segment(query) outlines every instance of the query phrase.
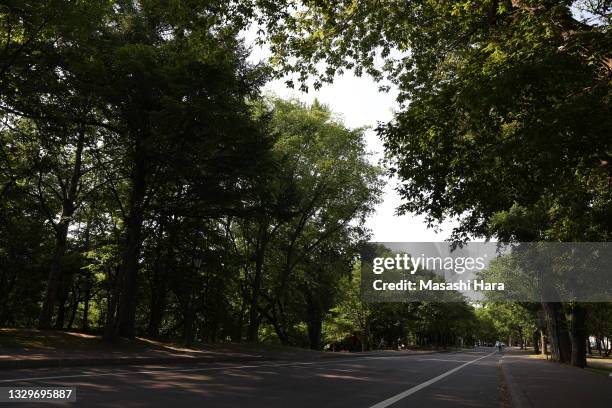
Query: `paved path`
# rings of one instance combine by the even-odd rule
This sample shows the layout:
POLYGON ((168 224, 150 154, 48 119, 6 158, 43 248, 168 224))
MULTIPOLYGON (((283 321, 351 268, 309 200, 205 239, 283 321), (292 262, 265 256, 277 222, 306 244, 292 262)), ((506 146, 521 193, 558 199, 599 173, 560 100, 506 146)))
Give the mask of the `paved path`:
MULTIPOLYGON (((507 354, 503 356, 489 348, 471 352, 441 353, 422 355, 352 357, 313 361, 291 362, 272 361, 266 362, 227 363, 111 368, 81 369, 72 368, 52 369, 6 370, 0 371, 0 386, 77 386, 77 403, 64 406, 137 408, 142 407, 288 407, 292 408, 355 407, 375 408, 396 407, 499 407, 502 403, 502 365, 507 364, 518 378, 526 375, 522 370, 532 363, 552 364, 544 362, 521 360, 516 362, 507 354)), ((592 401, 583 407, 611 407, 605 399, 605 405, 598 405, 600 401, 592 401)), ((612 395, 612 380, 603 393, 612 395)), ((20 407, 41 405, 21 403, 20 407)), ((596 374, 581 372, 577 375, 588 374, 596 378, 596 374)), ((561 407, 570 405, 536 405, 561 407)), ((569 366, 561 369, 576 371, 569 366)))
POLYGON ((586 370, 532 358, 526 355, 510 352, 503 355, 501 362, 508 386, 515 408, 537 408, 541 407, 570 408, 612 407, 612 378, 596 374, 586 370))

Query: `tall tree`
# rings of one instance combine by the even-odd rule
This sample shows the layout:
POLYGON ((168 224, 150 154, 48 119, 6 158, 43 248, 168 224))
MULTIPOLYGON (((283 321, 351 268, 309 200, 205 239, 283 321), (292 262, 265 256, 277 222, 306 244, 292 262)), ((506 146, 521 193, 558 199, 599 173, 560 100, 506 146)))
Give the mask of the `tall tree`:
MULTIPOLYGON (((88 94, 67 68, 70 63, 87 57, 81 48, 87 31, 97 29, 102 8, 97 4, 73 6, 64 2, 51 2, 45 5, 35 5, 24 2, 12 2, 2 7, 4 45, 2 63, 0 108, 3 112, 4 141, 13 151, 20 150, 17 161, 11 162, 4 156, 4 166, 11 171, 13 184, 20 187, 38 202, 55 232, 55 241, 47 285, 39 320, 39 328, 50 328, 55 308, 58 304, 65 285, 62 269, 62 262, 67 246, 68 231, 75 213, 94 184, 82 179, 93 169, 87 156, 92 146, 96 146, 98 135, 95 125, 99 121, 88 94)), ((63 326, 61 313, 56 325, 63 326)))
MULTIPOLYGON (((311 328, 318 332, 320 324, 322 305, 317 305, 316 297, 322 296, 311 290, 330 278, 328 274, 347 274, 351 271, 350 262, 343 262, 356 252, 355 244, 366 237, 367 232, 363 225, 374 204, 378 201, 381 186, 379 169, 368 162, 361 129, 349 130, 333 118, 329 110, 316 102, 308 108, 297 103, 276 100, 271 125, 279 137, 273 149, 284 164, 280 174, 281 180, 288 184, 292 197, 290 209, 292 216, 280 225, 274 240, 270 244, 270 252, 264 259, 264 267, 268 274, 268 283, 263 291, 265 301, 258 305, 259 310, 274 327, 281 341, 288 342, 290 336, 287 310, 296 298, 292 293, 302 285, 311 288, 305 291, 307 307, 312 311, 311 328), (335 257, 336 261, 332 271, 323 267, 325 256, 335 257)), ((337 275, 328 282, 331 292, 338 279, 337 275)), ((313 336, 312 346, 318 347, 318 334, 313 336)))
MULTIPOLYGON (((453 216, 460 221, 451 238, 459 242, 475 235, 521 241, 544 240, 609 240, 612 215, 612 201, 609 187, 612 115, 609 95, 612 72, 609 22, 610 4, 606 2, 465 1, 455 2, 304 2, 304 8, 279 23, 268 26, 275 59, 281 72, 296 73, 303 84, 312 76, 316 87, 346 68, 392 81, 399 87, 402 108, 393 121, 378 128, 384 141, 391 171, 402 181, 398 191, 405 200, 399 211, 425 214, 431 224, 453 216)), ((560 305, 544 305, 549 321, 561 321, 560 305)), ((583 325, 579 307, 575 319, 576 327, 583 325)))
POLYGON ((114 116, 110 117, 127 148, 126 167, 129 186, 123 203, 125 232, 119 278, 110 306, 106 331, 107 339, 119 335, 130 337, 134 335, 139 263, 146 212, 156 189, 170 178, 200 175, 202 180, 195 180, 191 188, 186 186, 186 195, 200 187, 199 193, 215 194, 229 176, 245 165, 253 165, 243 160, 237 160, 232 167, 228 166, 230 160, 244 157, 246 150, 257 138, 249 134, 249 117, 246 100, 256 89, 261 78, 260 71, 250 68, 245 61, 246 57, 236 36, 240 27, 230 20, 223 20, 213 17, 217 11, 229 12, 224 5, 195 2, 190 9, 161 2, 116 2, 101 33, 100 40, 92 42, 88 63, 72 66, 81 81, 91 84, 95 93, 114 116), (219 187, 203 189, 203 182, 210 182, 219 187), (246 143, 239 143, 241 136, 246 143))

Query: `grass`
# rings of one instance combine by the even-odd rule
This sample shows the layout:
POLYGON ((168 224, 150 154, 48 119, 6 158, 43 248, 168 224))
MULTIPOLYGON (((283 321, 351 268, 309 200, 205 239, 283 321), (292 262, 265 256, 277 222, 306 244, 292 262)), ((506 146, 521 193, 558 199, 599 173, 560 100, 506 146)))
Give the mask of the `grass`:
POLYGON ((41 349, 46 350, 69 349, 86 350, 95 349, 99 347, 101 342, 98 336, 84 334, 74 332, 46 331, 31 329, 6 329, 0 329, 0 347, 4 349, 41 349))
POLYGON ((123 339, 119 339, 113 344, 103 342, 101 336, 92 334, 68 331, 4 328, 0 330, 0 350, 17 350, 26 351, 30 350, 65 351, 115 351, 113 350, 139 352, 153 350, 182 351, 188 351, 188 349, 181 350, 173 344, 168 344, 147 339, 142 338, 138 338, 131 340, 123 339))
POLYGON ((589 366, 585 368, 587 370, 594 373, 606 376, 610 376, 612 373, 612 368, 608 367, 597 367, 589 366))
POLYGON ((588 365, 587 369, 590 371, 608 376, 612 373, 612 358, 606 358, 598 356, 592 356, 587 358, 587 365, 588 365))
POLYGON ((0 331, 0 353, 5 352, 43 351, 108 352, 112 351, 133 352, 161 351, 171 353, 208 353, 212 352, 239 353, 247 353, 302 354, 315 354, 319 352, 306 349, 265 343, 251 344, 247 343, 233 344, 222 343, 212 344, 195 342, 189 347, 184 346, 180 340, 161 340, 139 337, 131 340, 121 339, 112 344, 107 343, 102 341, 101 336, 76 332, 47 330, 3 328, 0 331))
MULTIPOLYGON (((599 374, 603 375, 608 376, 612 373, 612 358, 605 358, 597 356, 591 356, 587 358, 587 365, 586 370, 599 374)), ((528 357, 538 359, 546 359, 546 356, 539 354, 532 354, 528 357)))

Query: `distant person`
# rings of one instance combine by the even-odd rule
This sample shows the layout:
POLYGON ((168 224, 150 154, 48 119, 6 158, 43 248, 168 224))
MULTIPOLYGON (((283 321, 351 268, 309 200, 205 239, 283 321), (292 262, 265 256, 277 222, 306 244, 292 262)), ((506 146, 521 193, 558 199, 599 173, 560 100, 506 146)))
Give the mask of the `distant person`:
POLYGON ((502 343, 500 341, 496 341, 495 346, 501 353, 502 350, 502 343))

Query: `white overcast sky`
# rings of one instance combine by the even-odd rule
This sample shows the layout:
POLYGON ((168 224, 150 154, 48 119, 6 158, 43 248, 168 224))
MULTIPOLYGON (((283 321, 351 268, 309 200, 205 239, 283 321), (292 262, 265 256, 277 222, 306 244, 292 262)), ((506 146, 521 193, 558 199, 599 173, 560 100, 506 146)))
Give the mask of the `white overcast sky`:
MULTIPOLYGON (((396 93, 393 89, 387 93, 379 92, 377 83, 369 76, 358 77, 348 72, 334 80, 333 84, 327 84, 317 91, 311 90, 307 93, 287 88, 283 80, 268 82, 263 91, 284 98, 295 98, 310 104, 315 98, 330 108, 335 114, 341 118, 347 127, 354 128, 367 126, 372 128, 366 132, 367 146, 373 162, 377 162, 383 151, 382 143, 373 130, 378 122, 387 122, 392 118, 394 109, 397 106, 395 100, 396 93)), ((447 222, 442 225, 440 231, 428 229, 423 217, 411 214, 400 216, 396 216, 396 209, 401 203, 399 196, 394 190, 395 180, 387 180, 382 200, 368 220, 367 225, 372 232, 372 241, 385 242, 437 242, 446 240, 450 235, 452 223, 447 222)), ((268 57, 268 51, 253 44, 253 31, 245 35, 247 44, 252 44, 251 62, 258 62, 268 57)))

